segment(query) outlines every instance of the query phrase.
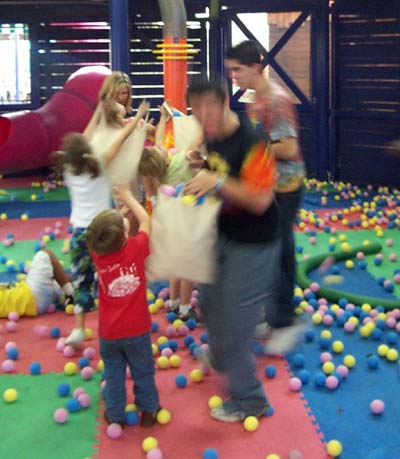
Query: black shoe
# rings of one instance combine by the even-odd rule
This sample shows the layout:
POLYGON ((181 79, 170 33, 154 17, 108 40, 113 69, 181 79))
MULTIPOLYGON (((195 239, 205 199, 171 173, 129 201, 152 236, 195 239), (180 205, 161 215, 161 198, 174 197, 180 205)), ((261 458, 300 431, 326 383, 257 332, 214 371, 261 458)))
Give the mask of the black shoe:
POLYGON ((153 426, 157 421, 157 416, 158 412, 162 409, 161 408, 160 406, 156 411, 157 412, 153 412, 143 411, 141 417, 140 425, 145 428, 149 428, 153 426))

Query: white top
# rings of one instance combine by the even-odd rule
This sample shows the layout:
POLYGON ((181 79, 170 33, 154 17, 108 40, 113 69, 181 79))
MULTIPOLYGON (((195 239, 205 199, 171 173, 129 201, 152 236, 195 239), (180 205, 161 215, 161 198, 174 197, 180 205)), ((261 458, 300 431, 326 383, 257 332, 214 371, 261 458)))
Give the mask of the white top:
POLYGON ((79 175, 74 175, 68 172, 64 172, 64 176, 65 182, 68 188, 71 200, 71 209, 70 223, 76 228, 87 228, 93 219, 98 213, 111 207, 111 198, 108 180, 102 175, 94 179, 87 173, 79 175))

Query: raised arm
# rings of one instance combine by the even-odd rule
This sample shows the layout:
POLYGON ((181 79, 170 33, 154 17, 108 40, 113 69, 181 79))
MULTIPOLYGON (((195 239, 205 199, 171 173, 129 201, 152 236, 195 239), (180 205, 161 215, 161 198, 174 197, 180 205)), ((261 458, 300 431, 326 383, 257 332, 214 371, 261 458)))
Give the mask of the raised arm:
POLYGON ((123 185, 118 185, 113 187, 113 191, 116 196, 119 200, 123 201, 127 208, 132 211, 139 223, 139 231, 142 231, 150 235, 151 225, 151 220, 145 209, 143 207, 136 199, 133 195, 128 185, 123 185))
POLYGON ((83 133, 83 134, 87 140, 90 140, 93 134, 93 133, 97 126, 100 120, 102 108, 102 102, 100 102, 97 106, 92 116, 83 133))

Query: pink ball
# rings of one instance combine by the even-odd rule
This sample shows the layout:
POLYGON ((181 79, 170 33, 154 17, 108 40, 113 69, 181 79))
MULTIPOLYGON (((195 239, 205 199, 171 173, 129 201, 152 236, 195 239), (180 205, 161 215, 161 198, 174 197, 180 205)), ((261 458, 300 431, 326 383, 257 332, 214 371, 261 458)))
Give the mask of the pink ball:
POLYGON ((62 351, 64 356, 65 357, 69 358, 74 356, 75 354, 75 350, 72 346, 68 345, 66 345, 62 351))
POLYGON ((87 408, 89 407, 91 403, 91 399, 89 395, 86 393, 81 393, 77 398, 82 408, 87 408))
POLYGON ((332 354, 328 352, 322 352, 320 355, 320 362, 323 363, 327 362, 328 361, 332 361, 332 354))
POLYGON ((396 283, 400 283, 400 273, 399 273, 395 275, 394 278, 394 282, 396 283))
POLYGON ((176 195, 176 191, 174 187, 169 185, 162 185, 160 188, 162 193, 169 197, 177 196, 176 195))
POLYGON ((171 325, 170 325, 166 327, 165 331, 165 335, 169 338, 175 337, 177 333, 176 329, 171 325))
POLYGON ((349 370, 345 365, 341 364, 342 365, 338 365, 336 369, 336 372, 340 374, 343 378, 347 378, 348 374, 349 374, 349 370))
POLYGON ((293 450, 289 452, 289 454, 288 459, 303 459, 303 456, 301 452, 297 450, 293 450))
POLYGON ((331 375, 326 378, 326 382, 325 383, 326 387, 332 390, 336 389, 338 387, 339 383, 338 377, 331 375))
POLYGON ((189 328, 185 325, 181 325, 178 329, 178 331, 179 335, 184 336, 188 334, 189 330, 189 328))
POLYGON ((198 298, 196 296, 192 296, 190 302, 192 307, 194 308, 198 307, 199 303, 198 298))
POLYGON ((1 367, 3 371, 3 372, 8 373, 15 371, 16 365, 14 361, 10 359, 7 359, 2 362, 1 367))
POLYGON ((163 454, 161 450, 157 448, 155 448, 147 452, 146 459, 163 459, 163 454))
POLYGON ((302 387, 302 383, 300 379, 296 377, 292 377, 289 381, 289 389, 293 391, 300 391, 301 387, 302 387))
POLYGON ((63 227, 63 223, 60 221, 56 221, 54 225, 56 229, 57 228, 59 229, 63 227))
POLYGON ((5 344, 4 348, 6 352, 11 349, 13 348, 17 348, 17 346, 15 342, 13 341, 9 341, 5 344))
POLYGON ((8 317, 9 321, 13 321, 14 322, 18 321, 19 317, 19 314, 16 312, 10 312, 8 315, 8 317))
POLYGON ((161 355, 164 356, 165 356, 169 358, 173 353, 172 349, 170 348, 164 348, 163 350, 162 348, 161 355))
POLYGON ((120 425, 116 423, 111 423, 113 424, 108 425, 107 430, 107 434, 109 438, 113 439, 117 439, 121 436, 122 432, 122 429, 120 425))
POLYGON ((62 408, 55 409, 53 417, 56 423, 63 424, 68 420, 68 412, 66 409, 62 408))
POLYGON ((57 237, 61 235, 61 230, 56 228, 54 231, 55 238, 56 237, 57 237))
POLYGON ((311 236, 309 239, 309 243, 312 245, 316 244, 317 240, 318 239, 314 236, 311 236))
POLYGON ((364 253, 362 252, 357 252, 356 257, 358 260, 363 260, 365 257, 364 253))
POLYGON ((169 294, 169 288, 165 287, 166 288, 161 289, 159 293, 158 294, 158 298, 160 298, 164 300, 166 300, 168 298, 169 294))
POLYGON ((63 352, 63 351, 65 347, 65 339, 66 338, 62 337, 58 339, 56 345, 56 350, 59 352, 63 352))
POLYGON ((320 285, 318 283, 314 282, 310 284, 310 290, 315 293, 316 292, 318 292, 320 288, 320 285))
POLYGON ((323 319, 323 323, 325 326, 329 326, 332 325, 333 321, 334 320, 332 316, 328 315, 324 315, 323 319))
POLYGON ((78 399, 78 397, 82 394, 87 392, 81 387, 79 387, 77 388, 73 391, 73 397, 77 399, 78 399))
POLYGON ((355 328, 355 324, 351 322, 347 321, 344 325, 344 330, 349 333, 350 333, 354 332, 355 328))
POLYGON ((83 356, 91 360, 95 357, 96 353, 96 352, 95 348, 91 347, 86 347, 83 352, 83 356))
POLYGON ((384 259, 384 255, 381 253, 377 253, 379 254, 376 254, 375 258, 382 261, 384 259))
POLYGON ((385 408, 385 405, 383 401, 379 399, 374 399, 370 404, 370 409, 373 414, 378 415, 382 414, 385 408))
POLYGON ((396 319, 393 317, 388 317, 386 320, 386 324, 388 328, 394 328, 396 325, 396 319))
POLYGON ((47 326, 45 325, 37 325, 34 329, 36 334, 41 337, 49 336, 49 330, 47 326))
POLYGON ((90 380, 93 378, 94 372, 93 368, 89 366, 85 366, 81 371, 81 378, 84 380, 90 380))
POLYGON ((389 259, 392 263, 393 262, 397 261, 397 255, 395 253, 391 253, 390 255, 389 253, 389 259))
POLYGON ((5 325, 6 330, 9 332, 15 332, 17 328, 17 326, 16 322, 12 321, 7 321, 5 325))
POLYGON ((56 310, 56 306, 53 304, 51 304, 47 307, 46 312, 49 314, 54 313, 56 310))
POLYGON ((52 232, 52 228, 48 226, 46 228, 45 226, 44 233, 48 235, 49 234, 52 232))
POLYGON ((386 245, 389 247, 393 246, 393 240, 389 238, 389 239, 386 240, 386 245))

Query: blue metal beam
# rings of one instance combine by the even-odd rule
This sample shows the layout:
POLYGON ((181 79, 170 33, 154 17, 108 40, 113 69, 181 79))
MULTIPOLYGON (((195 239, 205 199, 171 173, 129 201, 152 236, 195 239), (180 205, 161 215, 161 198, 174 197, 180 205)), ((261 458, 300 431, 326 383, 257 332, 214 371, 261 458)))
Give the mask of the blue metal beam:
POLYGON ((110 0, 109 4, 110 22, 110 36, 111 58, 111 66, 112 70, 121 70, 129 75, 130 71, 129 45, 130 41, 129 26, 129 0, 110 0))

